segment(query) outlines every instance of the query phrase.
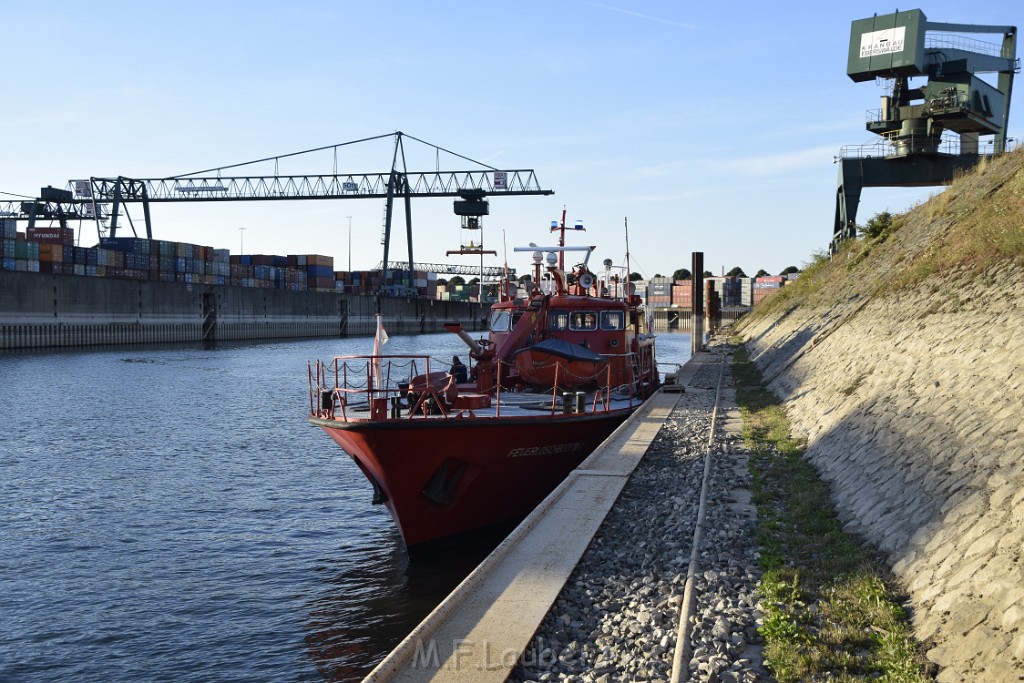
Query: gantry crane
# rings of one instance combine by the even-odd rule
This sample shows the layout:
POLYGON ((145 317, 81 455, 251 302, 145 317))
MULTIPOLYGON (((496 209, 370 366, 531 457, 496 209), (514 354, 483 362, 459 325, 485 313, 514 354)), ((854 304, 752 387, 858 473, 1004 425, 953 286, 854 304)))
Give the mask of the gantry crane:
POLYGON ((383 224, 383 267, 390 267, 389 254, 394 201, 398 197, 404 199, 408 253, 408 269, 412 271, 414 263, 410 199, 414 197, 460 197, 466 191, 495 196, 551 195, 554 191, 541 188, 532 169, 504 170, 476 161, 398 131, 383 135, 159 179, 132 178, 123 176, 69 181, 67 190, 56 190, 34 202, 11 203, 10 215, 33 221, 37 217, 85 218, 95 219, 99 236, 117 237, 119 217, 123 210, 134 234, 138 234, 127 210, 128 203, 142 204, 146 237, 152 239, 151 204, 167 202, 312 200, 317 199, 385 199, 385 210, 383 224), (381 139, 395 137, 391 171, 375 173, 340 173, 337 169, 337 152, 342 147, 381 139), (404 138, 424 144, 433 149, 438 159, 442 152, 472 163, 481 168, 465 171, 444 171, 410 172, 406 166, 404 138), (326 151, 334 150, 335 167, 331 173, 315 175, 282 175, 277 172, 281 159, 326 151), (274 175, 226 175, 231 170, 273 161, 274 175))

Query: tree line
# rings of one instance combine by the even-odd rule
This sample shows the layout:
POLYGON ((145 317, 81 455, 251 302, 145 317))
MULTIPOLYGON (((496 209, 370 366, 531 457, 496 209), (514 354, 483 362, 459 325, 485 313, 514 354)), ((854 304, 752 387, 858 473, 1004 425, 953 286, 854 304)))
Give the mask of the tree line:
MULTIPOLYGON (((437 283, 441 286, 450 284, 475 286, 479 284, 479 278, 474 277, 468 281, 457 275, 448 280, 439 277, 437 283)), ((692 279, 692 272, 686 268, 679 268, 672 273, 672 279, 677 281, 692 279)), ((737 266, 727 272, 725 276, 744 278, 748 277, 741 267, 737 266)), ((790 274, 802 272, 796 266, 789 266, 779 273, 782 278, 790 274)), ((629 281, 639 281, 645 279, 643 275, 637 272, 630 272, 629 281)), ((753 277, 758 278, 771 276, 767 270, 759 269, 753 277)), ((517 279, 521 282, 531 281, 531 274, 524 274, 517 279)), ((703 278, 716 277, 711 271, 705 270, 703 274, 703 278)), ((653 277, 660 278, 665 277, 657 272, 653 277)), ((574 280, 570 275, 570 281, 574 280)))

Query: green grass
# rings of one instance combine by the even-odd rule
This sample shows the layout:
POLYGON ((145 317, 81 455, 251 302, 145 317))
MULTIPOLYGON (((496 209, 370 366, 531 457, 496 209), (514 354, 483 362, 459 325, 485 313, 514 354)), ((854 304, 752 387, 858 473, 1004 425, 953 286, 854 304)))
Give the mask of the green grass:
MULTIPOLYGON (((765 658, 778 681, 927 681, 928 666, 912 638, 900 595, 887 569, 872 549, 844 533, 834 513, 827 489, 804 457, 804 444, 791 438, 785 412, 764 384, 740 345, 734 358, 738 397, 744 418, 744 435, 753 453, 751 460, 763 575, 765 658)), ((736 327, 739 333, 763 319, 780 322, 792 313, 807 317, 802 311, 855 315, 867 302, 905 290, 929 288, 935 296, 917 315, 954 312, 974 304, 957 296, 964 282, 974 278, 1002 288, 1024 262, 1024 147, 1007 154, 982 160, 975 168, 958 176, 951 186, 903 214, 881 213, 867 222, 861 239, 845 241, 835 254, 815 253, 798 278, 759 304, 736 327)), ((851 397, 868 377, 857 376, 840 393, 851 397)))
POLYGON ((805 444, 791 437, 786 414, 775 397, 764 388, 759 373, 742 346, 736 346, 733 365, 738 400, 744 419, 743 436, 752 453, 750 468, 754 480, 753 492, 758 511, 757 540, 760 547, 763 574, 760 587, 764 609, 762 632, 766 664, 780 683, 803 681, 876 681, 905 682, 930 680, 926 673, 926 664, 910 634, 909 620, 890 581, 888 571, 871 549, 843 531, 831 505, 827 488, 811 464, 803 458, 805 444))
POLYGON ((983 158, 976 167, 959 175, 949 187, 900 215, 883 211, 867 220, 858 239, 844 241, 836 254, 813 253, 799 277, 757 305, 738 325, 738 329, 765 317, 779 317, 795 307, 809 305, 828 309, 854 298, 876 298, 953 278, 990 277, 1005 265, 1024 266, 1024 150, 1024 145, 1012 152, 992 158, 983 158))

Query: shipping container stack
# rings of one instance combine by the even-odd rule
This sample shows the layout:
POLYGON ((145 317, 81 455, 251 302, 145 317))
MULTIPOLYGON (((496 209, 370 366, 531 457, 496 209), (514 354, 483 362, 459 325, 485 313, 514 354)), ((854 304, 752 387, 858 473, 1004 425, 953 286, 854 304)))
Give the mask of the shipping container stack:
POLYGON ((672 302, 672 282, 671 278, 663 277, 656 277, 648 279, 646 290, 647 291, 646 300, 647 305, 658 308, 666 308, 670 306, 672 302))
POLYGON ((468 285, 447 283, 446 285, 438 287, 437 295, 439 299, 446 301, 469 301, 470 290, 474 287, 468 285))
POLYGON ((353 271, 347 274, 350 282, 350 293, 357 294, 372 294, 377 292, 381 284, 381 273, 377 271, 353 271))
POLYGON ((679 308, 690 309, 692 306, 692 280, 678 280, 673 282, 672 287, 672 305, 679 308))
MULTIPOLYGON (((233 256, 229 250, 186 243, 130 237, 102 238, 99 245, 87 248, 74 246, 75 230, 49 227, 18 232, 15 219, 0 219, 0 269, 4 270, 98 277, 110 277, 193 284, 238 286, 258 288, 342 292, 348 294, 376 294, 381 290, 383 283, 380 271, 334 271, 334 257, 318 254, 290 255, 243 254, 233 256)), ((401 295, 435 299, 441 297, 435 272, 415 271, 410 286, 402 284, 401 295)), ((476 287, 460 286, 452 299, 467 300, 476 287)))
POLYGON ((427 272, 427 282, 425 290, 422 296, 428 299, 436 299, 440 288, 437 281, 438 279, 437 273, 431 272, 427 272))
MULTIPOLYGON (((753 278, 719 277, 706 278, 712 282, 715 292, 724 306, 750 307, 753 303, 753 294, 755 290, 755 282, 753 278)), ((692 308, 691 280, 680 280, 672 283, 672 307, 685 308, 692 308)))
POLYGON ((0 257, 5 256, 5 241, 10 240, 15 241, 18 237, 17 224, 14 219, 0 218, 0 257))
POLYGON ((312 254, 310 255, 288 255, 287 260, 287 265, 293 267, 306 274, 307 288, 313 291, 336 291, 336 279, 333 267, 333 257, 312 254))
MULTIPOLYGON (((24 241, 29 245, 36 244, 32 251, 38 251, 35 257, 38 262, 38 271, 34 266, 28 270, 34 272, 64 274, 72 274, 74 253, 74 230, 58 228, 29 228, 26 232, 24 241)), ((25 246, 27 258, 27 252, 28 246, 25 246)))
POLYGON ((774 277, 762 277, 756 278, 753 284, 753 296, 752 301, 755 306, 761 301, 777 291, 783 286, 786 278, 779 276, 774 277))
POLYGON ((753 306, 753 288, 754 278, 740 278, 740 305, 748 308, 753 306))
MULTIPOLYGON (((388 276, 374 288, 373 293, 379 289, 385 296, 407 297, 412 296, 419 298, 442 299, 441 295, 438 293, 437 274, 423 270, 407 271, 395 270, 389 272, 388 276)), ((360 289, 360 293, 372 293, 364 289, 360 289)), ((469 287, 467 291, 475 289, 473 287, 469 287)))
POLYGON ((723 276, 721 277, 711 277, 706 279, 713 284, 714 290, 720 299, 722 307, 733 307, 741 305, 741 295, 742 289, 739 277, 723 276))

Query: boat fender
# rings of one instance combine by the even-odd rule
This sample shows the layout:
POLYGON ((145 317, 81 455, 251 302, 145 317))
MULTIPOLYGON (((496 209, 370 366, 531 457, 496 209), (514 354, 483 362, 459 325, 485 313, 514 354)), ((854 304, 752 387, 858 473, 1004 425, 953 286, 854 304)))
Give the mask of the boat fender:
POLYGON ((456 379, 454 375, 449 375, 449 380, 442 391, 441 394, 446 404, 453 405, 458 395, 458 388, 456 384, 456 379))

